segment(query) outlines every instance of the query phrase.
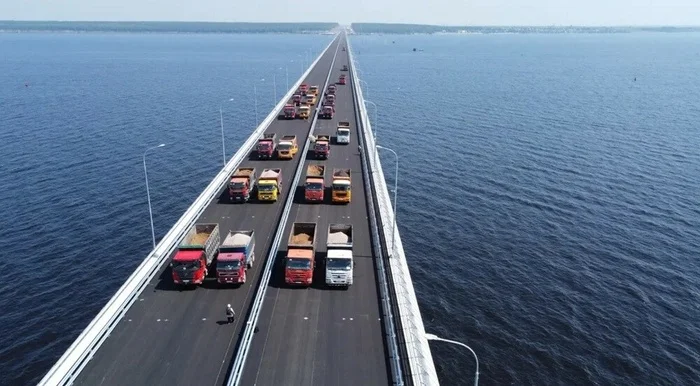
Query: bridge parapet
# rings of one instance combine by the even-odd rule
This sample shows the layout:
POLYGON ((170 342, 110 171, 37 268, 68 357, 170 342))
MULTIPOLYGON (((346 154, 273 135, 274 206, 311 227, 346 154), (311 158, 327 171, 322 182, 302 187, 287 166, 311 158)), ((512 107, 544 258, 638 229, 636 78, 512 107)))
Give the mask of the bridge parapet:
POLYGON ((362 92, 355 70, 355 63, 350 43, 348 38, 347 50, 350 57, 352 86, 355 90, 356 102, 360 117, 360 123, 363 127, 362 134, 364 143, 367 150, 365 160, 369 165, 369 177, 375 189, 375 199, 380 217, 378 222, 382 240, 390 240, 394 237, 395 242, 384 243, 388 252, 393 257, 385 259, 388 263, 388 273, 392 296, 395 308, 398 312, 396 323, 396 332, 403 350, 401 361, 409 367, 404 366, 403 375, 408 382, 417 385, 439 385, 438 379, 423 322, 398 229, 394 229, 394 212, 392 208, 388 187, 383 173, 362 92))

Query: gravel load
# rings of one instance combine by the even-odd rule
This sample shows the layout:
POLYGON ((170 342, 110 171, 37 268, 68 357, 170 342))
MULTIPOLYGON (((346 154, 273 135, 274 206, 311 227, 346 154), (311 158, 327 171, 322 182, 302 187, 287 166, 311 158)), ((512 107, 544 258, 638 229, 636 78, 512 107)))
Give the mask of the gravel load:
POLYGON ((348 243, 349 239, 349 236, 343 232, 333 232, 328 235, 328 242, 332 244, 344 244, 348 243))
POLYGON ((196 245, 200 244, 204 244, 210 235, 210 233, 198 233, 193 236, 192 237, 189 243, 190 244, 196 245))

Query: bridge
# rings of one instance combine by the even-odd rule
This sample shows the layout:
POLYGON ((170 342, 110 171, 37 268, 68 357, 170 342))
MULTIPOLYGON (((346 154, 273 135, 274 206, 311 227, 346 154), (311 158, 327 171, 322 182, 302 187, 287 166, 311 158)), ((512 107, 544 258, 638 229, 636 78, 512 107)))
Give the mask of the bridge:
POLYGON ((144 384, 205 385, 337 385, 356 384, 437 385, 438 381, 396 223, 389 193, 365 105, 346 31, 340 31, 217 175, 42 379, 40 385, 139 385, 144 384), (244 284, 236 287, 216 285, 214 269, 210 269, 207 280, 195 289, 182 289, 174 285, 169 261, 194 223, 218 223, 222 240, 230 230, 254 230, 256 235, 255 260, 244 284), (294 222, 317 222, 316 263, 311 288, 297 288, 284 285, 284 258, 288 252, 287 237, 294 222), (283 176, 281 193, 276 202, 232 204, 228 199, 228 181, 237 167, 280 168, 283 176), (345 290, 326 287, 323 259, 326 253, 326 231, 330 223, 353 224, 354 283, 345 290), (305 203, 302 180, 310 163, 325 164, 327 172, 335 168, 351 169, 352 187, 350 204, 332 204, 327 196, 324 203, 305 203), (321 98, 328 85, 334 84, 342 73, 348 75, 347 85, 337 85, 335 111, 333 119, 318 119, 320 99, 308 119, 278 120, 284 106, 302 83, 319 86, 321 98), (264 134, 297 135, 299 150, 292 160, 258 160, 254 148, 259 138, 264 134), (334 133, 339 121, 351 122, 350 145, 332 143, 328 160, 312 160, 314 135, 334 133), (230 303, 238 316, 232 324, 225 323, 224 308, 230 303))

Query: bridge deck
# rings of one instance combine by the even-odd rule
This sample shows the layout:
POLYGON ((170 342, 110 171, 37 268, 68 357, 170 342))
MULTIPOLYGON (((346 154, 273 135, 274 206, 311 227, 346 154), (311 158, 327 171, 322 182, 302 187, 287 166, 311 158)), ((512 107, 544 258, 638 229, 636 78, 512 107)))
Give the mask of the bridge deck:
MULTIPOLYGON (((287 251, 286 236, 283 240, 258 324, 259 330, 254 338, 244 371, 241 385, 372 385, 389 384, 390 375, 383 335, 376 274, 369 231, 368 210, 364 192, 365 188, 358 149, 358 135, 352 87, 349 78, 347 86, 338 86, 335 117, 331 120, 319 120, 314 130, 315 134, 333 133, 339 120, 351 122, 352 137, 349 145, 332 145, 330 158, 326 161, 307 160, 306 164, 319 162, 325 164, 327 177, 333 168, 352 168, 352 202, 347 205, 332 205, 328 197, 325 204, 304 204, 303 190, 298 190, 285 231, 287 236, 293 222, 317 222, 317 261, 314 273, 314 285, 309 289, 289 288, 284 285, 284 266, 282 260, 287 251), (325 272, 322 260, 326 251, 326 235, 328 223, 351 223, 354 227, 354 256, 356 261, 354 283, 348 290, 324 288, 325 272)), ((342 65, 350 65, 347 53, 340 51, 331 78, 339 77, 342 65)))
MULTIPOLYGON (((228 230, 251 229, 256 230, 256 265, 248 273, 248 282, 239 288, 218 288, 212 278, 201 287, 191 290, 179 290, 173 287, 169 267, 164 267, 150 283, 76 379, 75 385, 215 385, 224 383, 240 334, 241 327, 258 283, 261 269, 267 256, 284 200, 271 204, 252 202, 244 204, 229 204, 223 199, 224 189, 209 205, 198 221, 219 223, 222 239, 228 230), (239 315, 234 325, 224 325, 224 306, 230 302, 239 315)), ((347 293, 323 292, 324 297, 342 298, 338 304, 355 305, 347 310, 354 315, 377 319, 376 292, 369 261, 358 265, 357 285, 347 293)), ((294 170, 304 155, 298 153, 292 161, 258 161, 251 158, 240 165, 256 167, 259 171, 265 168, 283 168, 283 199, 287 197, 294 170)), ((309 132, 311 120, 276 120, 265 132, 281 135, 290 134, 298 135, 301 147, 309 132)), ((309 84, 323 86, 336 50, 337 40, 323 56, 305 80, 309 84)), ((360 255, 369 255, 369 243, 365 221, 355 223, 359 236, 356 242, 360 255)), ((355 202, 347 210, 360 218, 365 218, 362 194, 356 193, 355 202)), ((380 348, 379 323, 375 321, 376 328, 365 326, 380 348)), ((327 307, 322 313, 325 318, 343 313, 327 307)), ((312 307, 313 300, 299 304, 301 310, 312 307)), ((349 362, 363 351, 352 350, 349 362)), ((329 338, 321 332, 316 340, 322 342, 329 338)), ((372 354, 373 361, 384 362, 379 354, 372 354)), ((299 370, 305 372, 312 371, 313 366, 305 365, 299 370)), ((347 53, 339 50, 338 55, 343 54, 343 63, 347 63, 347 53)), ((322 295, 319 291, 311 290, 315 299, 322 295)), ((343 353, 350 352, 350 345, 341 347, 343 353)), ((341 96, 340 103, 347 103, 348 95, 341 96)), ((359 171, 359 164, 352 163, 349 167, 359 171)), ((294 364, 290 362, 282 367, 291 368, 294 364)), ((289 219, 296 219, 298 209, 289 219)), ((362 180, 355 175, 355 184, 362 180)), ((358 340, 359 332, 352 341, 358 340)), ((349 90, 350 85, 341 87, 349 90)), ((344 213, 341 207, 337 213, 344 213)))

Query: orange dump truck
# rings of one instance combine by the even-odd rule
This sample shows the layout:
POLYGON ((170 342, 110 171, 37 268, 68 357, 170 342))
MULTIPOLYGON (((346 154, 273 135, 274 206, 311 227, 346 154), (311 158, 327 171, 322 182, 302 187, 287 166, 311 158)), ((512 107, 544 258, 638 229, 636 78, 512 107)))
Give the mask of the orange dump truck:
POLYGON ((325 183, 324 179, 325 173, 325 166, 318 164, 311 164, 307 166, 307 171, 305 185, 305 198, 307 202, 323 202, 324 198, 325 183))
POLYGON ((351 169, 334 169, 332 176, 332 203, 351 203, 351 169))
POLYGON ((308 286, 312 285, 315 254, 316 233, 317 223, 293 223, 288 242, 288 249, 285 261, 285 283, 289 285, 295 285, 308 286))

